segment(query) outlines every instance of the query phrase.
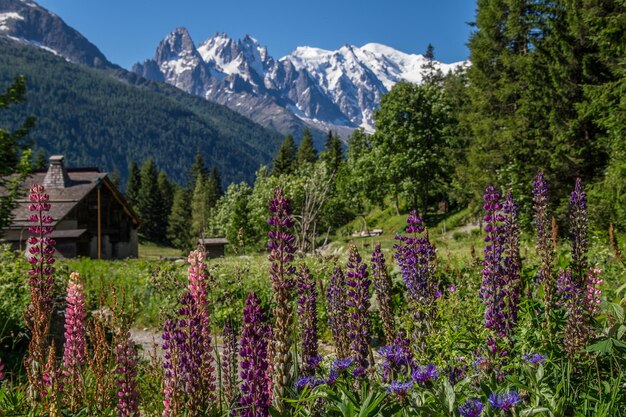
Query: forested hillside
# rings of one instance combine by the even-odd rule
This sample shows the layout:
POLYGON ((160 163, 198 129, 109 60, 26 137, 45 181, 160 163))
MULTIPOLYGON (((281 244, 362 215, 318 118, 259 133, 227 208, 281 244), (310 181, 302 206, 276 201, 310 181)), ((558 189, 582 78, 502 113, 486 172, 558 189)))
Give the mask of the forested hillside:
POLYGON ((69 166, 99 166, 101 170, 118 171, 124 181, 130 161, 139 161, 152 157, 158 165, 173 180, 182 183, 187 181, 186 175, 198 148, 209 165, 218 167, 226 183, 245 180, 251 181, 258 166, 269 161, 281 142, 278 135, 223 107, 188 95, 172 87, 144 80, 123 70, 98 70, 72 64, 43 50, 6 39, 0 39, 0 85, 7 87, 20 73, 27 77, 26 102, 0 114, 0 124, 10 129, 20 123, 28 114, 36 117, 36 126, 29 135, 37 147, 49 154, 65 154, 69 166))

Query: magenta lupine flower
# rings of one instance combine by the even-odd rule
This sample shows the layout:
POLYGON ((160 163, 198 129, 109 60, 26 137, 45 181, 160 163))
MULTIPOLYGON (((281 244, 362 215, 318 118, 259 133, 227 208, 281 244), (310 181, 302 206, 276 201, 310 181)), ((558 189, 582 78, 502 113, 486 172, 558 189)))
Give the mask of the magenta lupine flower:
POLYGON ((269 334, 265 315, 260 304, 260 301, 254 292, 250 292, 245 303, 243 322, 242 336, 240 341, 241 371, 240 375, 242 379, 240 403, 241 407, 240 416, 245 417, 265 417, 269 415, 270 396, 267 387, 271 383, 268 373, 267 351, 269 334))
POLYGON ((600 277, 602 273, 602 270, 595 268, 593 268, 588 271, 586 293, 586 304, 590 317, 592 317, 598 312, 600 308, 601 298, 602 291, 598 287, 604 282, 600 277))
POLYGON ((292 361, 292 354, 291 349, 292 345, 291 336, 293 315, 292 298, 292 290, 294 283, 295 268, 292 264, 295 250, 295 238, 291 232, 294 225, 288 200, 281 189, 276 189, 270 203, 269 208, 271 215, 267 221, 270 226, 268 248, 270 252, 268 258, 271 263, 270 272, 275 304, 274 311, 275 323, 273 329, 273 365, 272 380, 277 399, 284 398, 285 388, 290 386, 290 372, 292 361))
POLYGON ((587 205, 587 198, 582 186, 581 178, 577 178, 574 190, 571 195, 570 204, 570 233, 571 255, 571 269, 573 277, 581 283, 585 287, 588 267, 587 259, 588 245, 588 228, 587 205))
POLYGON ((304 376, 314 375, 316 366, 319 362, 318 347, 317 322, 317 288, 312 275, 307 267, 303 264, 299 271, 297 282, 298 292, 299 296, 298 301, 298 319, 300 326, 302 361, 302 372, 304 376))
POLYGON ((372 277, 377 298, 378 306, 383 326, 386 341, 390 342, 396 337, 395 330, 395 324, 391 300, 392 294, 392 283, 385 262, 385 258, 382 252, 380 243, 377 243, 371 258, 372 277))
POLYGON ((237 372, 238 362, 237 358, 238 352, 238 345, 236 333, 229 319, 225 324, 223 332, 222 374, 223 378, 223 389, 226 400, 228 404, 233 404, 237 394, 237 372))
POLYGON ((481 416, 484 409, 484 404, 478 399, 472 399, 466 401, 463 405, 458 408, 458 411, 461 417, 477 417, 481 416))
POLYGON ((548 188, 543 173, 539 172, 536 176, 533 182, 533 198, 534 224, 536 232, 536 250, 541 259, 541 265, 538 274, 538 283, 543 286, 546 315, 548 315, 551 308, 554 289, 554 280, 552 276, 552 271, 554 260, 554 246, 552 242, 552 230, 551 221, 548 204, 548 188))
POLYGON ((65 315, 65 335, 63 362, 64 389, 70 400, 70 408, 73 408, 79 402, 79 398, 82 386, 82 369, 86 361, 86 322, 86 309, 84 287, 77 272, 72 272, 68 283, 66 300, 67 304, 65 315))
POLYGON ((569 358, 573 358, 581 350, 586 347, 591 332, 590 325, 590 316, 585 297, 585 292, 581 287, 581 283, 573 277, 572 273, 569 269, 560 272, 557 281, 558 305, 564 310, 566 318, 566 325, 562 333, 564 349, 569 358))
POLYGON ((354 372, 354 376, 362 376, 366 371, 369 365, 368 360, 371 322, 368 311, 370 306, 370 295, 369 290, 371 282, 368 278, 367 266, 363 261, 356 247, 352 245, 349 250, 346 277, 347 299, 346 304, 348 308, 348 336, 350 340, 350 350, 352 359, 356 362, 357 366, 354 372))
POLYGON ((118 417, 139 417, 138 404, 138 392, 137 388, 138 384, 136 379, 137 373, 137 353, 129 333, 126 331, 121 334, 120 338, 114 349, 117 379, 116 384, 118 388, 117 395, 118 402, 117 405, 118 417))
POLYGON ((29 200, 31 203, 28 208, 32 214, 27 219, 35 225, 29 227, 29 231, 32 235, 28 240, 28 260, 31 265, 29 272, 30 302, 25 313, 26 324, 30 331, 31 335, 27 354, 24 360, 25 368, 29 383, 41 398, 46 397, 46 390, 43 379, 43 374, 48 354, 48 332, 52 308, 52 288, 53 284, 55 241, 48 236, 53 230, 49 225, 53 222, 52 217, 47 214, 50 209, 49 196, 45 194, 43 186, 35 184, 30 188, 29 200))
POLYGON ((336 266, 330 279, 326 294, 327 302, 328 324, 334 343, 335 341, 336 354, 338 358, 343 359, 347 358, 349 354, 349 340, 347 334, 346 319, 347 315, 346 298, 345 277, 340 267, 336 266))

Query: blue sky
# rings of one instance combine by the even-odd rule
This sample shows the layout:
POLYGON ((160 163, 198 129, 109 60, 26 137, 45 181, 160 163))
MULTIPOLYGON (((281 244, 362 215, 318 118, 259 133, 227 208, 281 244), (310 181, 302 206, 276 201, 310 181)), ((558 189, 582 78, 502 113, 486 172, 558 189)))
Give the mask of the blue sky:
POLYGON ((466 24, 475 18, 475 2, 471 0, 377 0, 318 0, 311 2, 300 1, 224 0, 219 1, 209 0, 36 0, 40 4, 60 16, 97 46, 113 62, 127 68, 136 62, 152 57, 159 41, 176 27, 183 26, 188 29, 196 45, 216 32, 226 32, 230 37, 239 38, 249 34, 268 47, 269 53, 276 58, 286 55, 298 46, 311 46, 326 49, 336 49, 345 44, 360 46, 370 42, 382 43, 407 53, 423 53, 429 42, 434 45, 436 58, 444 63, 468 59, 467 40, 472 29, 466 24))

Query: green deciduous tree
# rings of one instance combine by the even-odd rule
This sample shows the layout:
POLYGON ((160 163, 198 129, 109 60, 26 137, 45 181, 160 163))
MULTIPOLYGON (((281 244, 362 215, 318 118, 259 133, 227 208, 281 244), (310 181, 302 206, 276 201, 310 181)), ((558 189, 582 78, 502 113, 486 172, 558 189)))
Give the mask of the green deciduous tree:
MULTIPOLYGON (((12 132, 0 128, 0 188, 5 188, 5 193, 0 199, 0 231, 7 225, 10 220, 11 212, 15 206, 15 202, 20 193, 20 184, 26 177, 30 171, 31 166, 30 162, 31 154, 27 148, 29 144, 26 140, 26 136, 34 125, 34 118, 30 117, 23 122, 20 128, 12 132), (19 174, 9 179, 6 177, 12 174, 19 174)), ((15 81, 6 91, 5 93, 0 95, 0 110, 5 108, 12 104, 19 103, 25 100, 26 82, 24 77, 20 75, 15 81)))

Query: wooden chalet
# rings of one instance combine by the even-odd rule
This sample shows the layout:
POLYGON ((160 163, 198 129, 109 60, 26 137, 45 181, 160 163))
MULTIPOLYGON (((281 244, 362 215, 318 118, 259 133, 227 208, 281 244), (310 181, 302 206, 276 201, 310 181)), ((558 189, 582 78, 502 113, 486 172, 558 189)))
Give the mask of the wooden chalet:
POLYGON ((2 240, 11 243, 15 250, 26 250, 27 240, 30 235, 28 229, 33 224, 27 221, 29 214, 28 188, 34 183, 41 184, 45 187, 45 193, 49 195, 51 208, 48 214, 53 218, 51 237, 56 241, 56 256, 60 258, 89 257, 96 259, 121 259, 138 256, 138 228, 141 221, 106 174, 95 168, 65 169, 62 156, 52 156, 49 160, 49 167, 47 171, 34 173, 23 183, 24 193, 22 198, 18 200, 17 207, 13 210, 10 225, 3 230, 2 240))

